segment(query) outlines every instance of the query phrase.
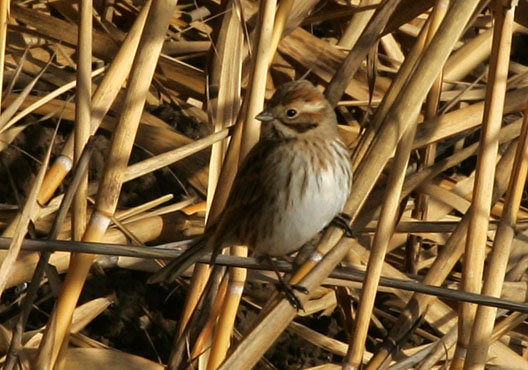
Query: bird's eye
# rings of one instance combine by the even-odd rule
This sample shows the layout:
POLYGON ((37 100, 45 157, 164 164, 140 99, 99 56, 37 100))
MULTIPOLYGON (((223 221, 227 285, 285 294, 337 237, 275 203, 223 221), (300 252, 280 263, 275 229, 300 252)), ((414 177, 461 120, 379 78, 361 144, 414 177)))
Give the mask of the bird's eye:
POLYGON ((289 118, 294 118, 298 113, 296 109, 293 109, 291 108, 286 111, 286 116, 289 118))

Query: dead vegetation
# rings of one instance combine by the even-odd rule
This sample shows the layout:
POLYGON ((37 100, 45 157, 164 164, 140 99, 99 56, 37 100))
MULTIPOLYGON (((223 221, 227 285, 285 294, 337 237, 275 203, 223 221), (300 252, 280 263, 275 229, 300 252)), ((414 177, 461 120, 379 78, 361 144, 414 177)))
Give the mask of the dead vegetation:
MULTIPOLYGON (((60 369, 175 369, 201 365, 209 369, 340 368, 356 369, 366 363, 368 369, 492 368, 527 369, 526 209, 528 74, 528 1, 370 0, 284 0, 104 1, 0 1, 1 36, 0 195, 1 258, 0 271, 0 349, 4 368, 60 369), (353 152, 354 186, 347 206, 357 238, 344 237, 342 230, 331 227, 324 231, 290 279, 311 291, 309 296, 299 294, 306 310, 298 312, 269 284, 273 276, 242 247, 234 247, 218 262, 232 266, 228 272, 202 264, 195 268, 192 280, 184 278, 176 283, 149 285, 145 281, 166 259, 178 254, 176 242, 203 232, 206 222, 219 216, 240 160, 258 139, 259 125, 254 118, 279 84, 304 76, 320 86, 337 111, 341 134, 353 152), (200 295, 209 278, 211 287, 199 304, 200 295)), ((279 264, 285 272, 293 272, 291 263, 279 264)))

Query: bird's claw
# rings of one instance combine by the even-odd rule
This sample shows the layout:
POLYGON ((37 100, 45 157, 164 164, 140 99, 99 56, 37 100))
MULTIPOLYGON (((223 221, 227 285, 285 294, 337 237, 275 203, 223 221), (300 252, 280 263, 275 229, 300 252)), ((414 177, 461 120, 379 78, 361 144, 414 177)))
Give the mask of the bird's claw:
POLYGON ((335 216, 331 223, 335 226, 341 228, 344 232, 346 237, 353 238, 357 238, 356 232, 355 232, 349 224, 351 220, 351 216, 345 213, 339 213, 339 214, 335 216))
POLYGON ((276 289, 284 293, 286 298, 291 305, 298 310, 305 310, 301 301, 295 293, 295 291, 299 291, 303 294, 309 294, 309 291, 304 287, 297 284, 290 284, 284 280, 281 279, 276 285, 276 289))

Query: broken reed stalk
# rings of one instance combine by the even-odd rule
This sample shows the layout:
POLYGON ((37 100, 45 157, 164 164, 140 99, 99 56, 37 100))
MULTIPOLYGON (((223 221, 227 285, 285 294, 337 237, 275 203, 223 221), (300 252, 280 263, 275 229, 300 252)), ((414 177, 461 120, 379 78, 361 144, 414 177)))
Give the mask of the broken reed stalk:
MULTIPOLYGON (((415 322, 428 311, 428 307, 432 306, 434 299, 429 296, 418 293, 413 295, 401 313, 398 319, 392 328, 381 349, 376 353, 371 362, 375 364, 379 364, 385 361, 387 357, 392 355, 393 346, 392 343, 399 343, 403 346, 402 340, 412 328, 415 322)), ((442 284, 462 255, 469 221, 469 213, 466 213, 446 242, 424 277, 424 283, 437 286, 442 284)), ((511 170, 515 151, 515 141, 510 144, 497 165, 494 193, 493 194, 492 204, 498 201, 506 190, 508 180, 507 175, 511 170)))
MULTIPOLYGON (((424 119, 427 120, 436 116, 439 103, 442 86, 442 72, 434 83, 427 97, 425 104, 425 110, 424 119)), ((430 17, 429 27, 428 25, 426 44, 429 45, 449 6, 449 0, 438 0, 435 5, 430 17)), ((421 246, 421 238, 416 235, 409 235, 406 246, 406 270, 412 273, 417 273, 417 267, 418 257, 421 246)), ((421 193, 417 193, 415 207, 412 212, 413 217, 419 219, 427 219, 428 201, 429 197, 421 193)), ((420 168, 431 166, 434 162, 436 157, 436 143, 432 143, 422 151, 423 155, 420 168)))
MULTIPOLYGON (((176 5, 176 1, 164 1, 158 0, 152 4, 133 66, 119 123, 115 130, 103 177, 100 186, 95 208, 83 238, 84 241, 97 241, 101 239, 107 228, 117 205, 124 171, 126 167, 148 91, 172 13, 176 5)), ((93 259, 93 255, 77 254, 72 258, 69 271, 66 276, 55 310, 57 321, 55 327, 49 329, 41 344, 49 341, 53 342, 50 366, 54 366, 62 343, 69 330, 73 311, 76 305, 93 259)), ((44 360, 40 365, 47 366, 44 360)))
MULTIPOLYGON (((74 145, 74 164, 77 163, 90 136, 91 100, 91 80, 90 76, 91 72, 92 52, 92 0, 82 0, 80 6, 80 17, 78 45, 77 87, 76 92, 76 115, 74 131, 75 142, 74 145)), ((77 193, 73 202, 72 215, 72 240, 81 240, 83 234, 86 226, 87 220, 88 173, 86 172, 78 187, 77 193)))
MULTIPOLYGON (((510 55, 514 7, 507 9, 506 3, 502 1, 497 1, 496 8, 493 41, 489 72, 488 87, 486 94, 485 106, 476 172, 468 230, 463 267, 462 286, 465 291, 479 293, 481 288, 484 265, 486 254, 486 244, 496 160, 497 156, 499 132, 501 127, 510 55)), ((457 347, 450 369, 456 369, 462 368, 468 346, 474 319, 477 307, 472 304, 462 304, 459 308, 459 329, 457 347)))
MULTIPOLYGON (((461 2, 457 2, 450 8, 435 37, 432 42, 434 46, 426 50, 407 86, 400 96, 375 140, 372 147, 356 174, 353 190, 344 211, 349 213, 355 219, 367 196, 395 148, 399 139, 407 127, 418 118, 419 106, 415 103, 424 99, 451 51, 479 2, 478 0, 468 0, 461 2)), ((238 369, 252 367, 260 357, 295 316, 294 309, 286 299, 282 299, 256 326, 239 344, 222 365, 220 369, 238 369)), ((340 240, 343 232, 332 228, 325 233, 319 248, 323 251, 329 251, 321 262, 301 281, 302 285, 310 289, 318 286, 325 277, 342 259, 348 251, 351 244, 349 240, 340 240)), ((301 301, 307 298, 301 296, 301 301)))
MULTIPOLYGON (((147 1, 143 7, 110 65, 107 70, 103 79, 93 95, 91 110, 91 134, 93 134, 99 127, 122 87, 129 73, 148 13, 150 7, 151 1, 147 1)), ((63 148, 61 153, 48 171, 38 200, 41 205, 46 204, 51 198, 58 187, 71 169, 73 162, 74 135, 70 135, 63 148)))
POLYGON ((344 366, 348 369, 359 369, 362 364, 364 350, 374 304, 384 261, 388 246, 398 220, 398 214, 400 206, 400 197, 415 134, 417 122, 408 127, 397 147, 393 167, 388 180, 380 217, 368 261, 365 280, 362 286, 358 310, 355 320, 355 326, 349 344, 344 366))
MULTIPOLYGON (((515 227, 525 184, 528 167, 528 100, 527 107, 524 113, 524 119, 516 154, 509 186, 506 196, 505 206, 499 227, 496 233, 488 264, 488 268, 482 292, 487 295, 500 297, 504 280, 512 243, 515 233, 515 227)), ((470 339, 467 356, 464 367, 468 369, 484 369, 487 358, 490 339, 495 321, 497 310, 479 306, 476 315, 470 339)), ((513 10, 511 16, 507 10, 505 22, 513 20, 513 10)))
POLYGON ((392 67, 396 68, 396 69, 400 67, 404 60, 405 56, 400 46, 392 34, 386 34, 380 38, 380 43, 382 46, 388 57, 388 61, 392 67))

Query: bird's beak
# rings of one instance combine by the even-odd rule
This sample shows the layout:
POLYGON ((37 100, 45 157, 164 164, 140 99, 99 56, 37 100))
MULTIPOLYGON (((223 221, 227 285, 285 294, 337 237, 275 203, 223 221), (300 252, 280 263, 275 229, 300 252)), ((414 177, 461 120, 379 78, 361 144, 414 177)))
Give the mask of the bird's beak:
POLYGON ((270 111, 265 110, 263 111, 255 117, 258 120, 265 123, 268 122, 272 121, 274 118, 270 111))

